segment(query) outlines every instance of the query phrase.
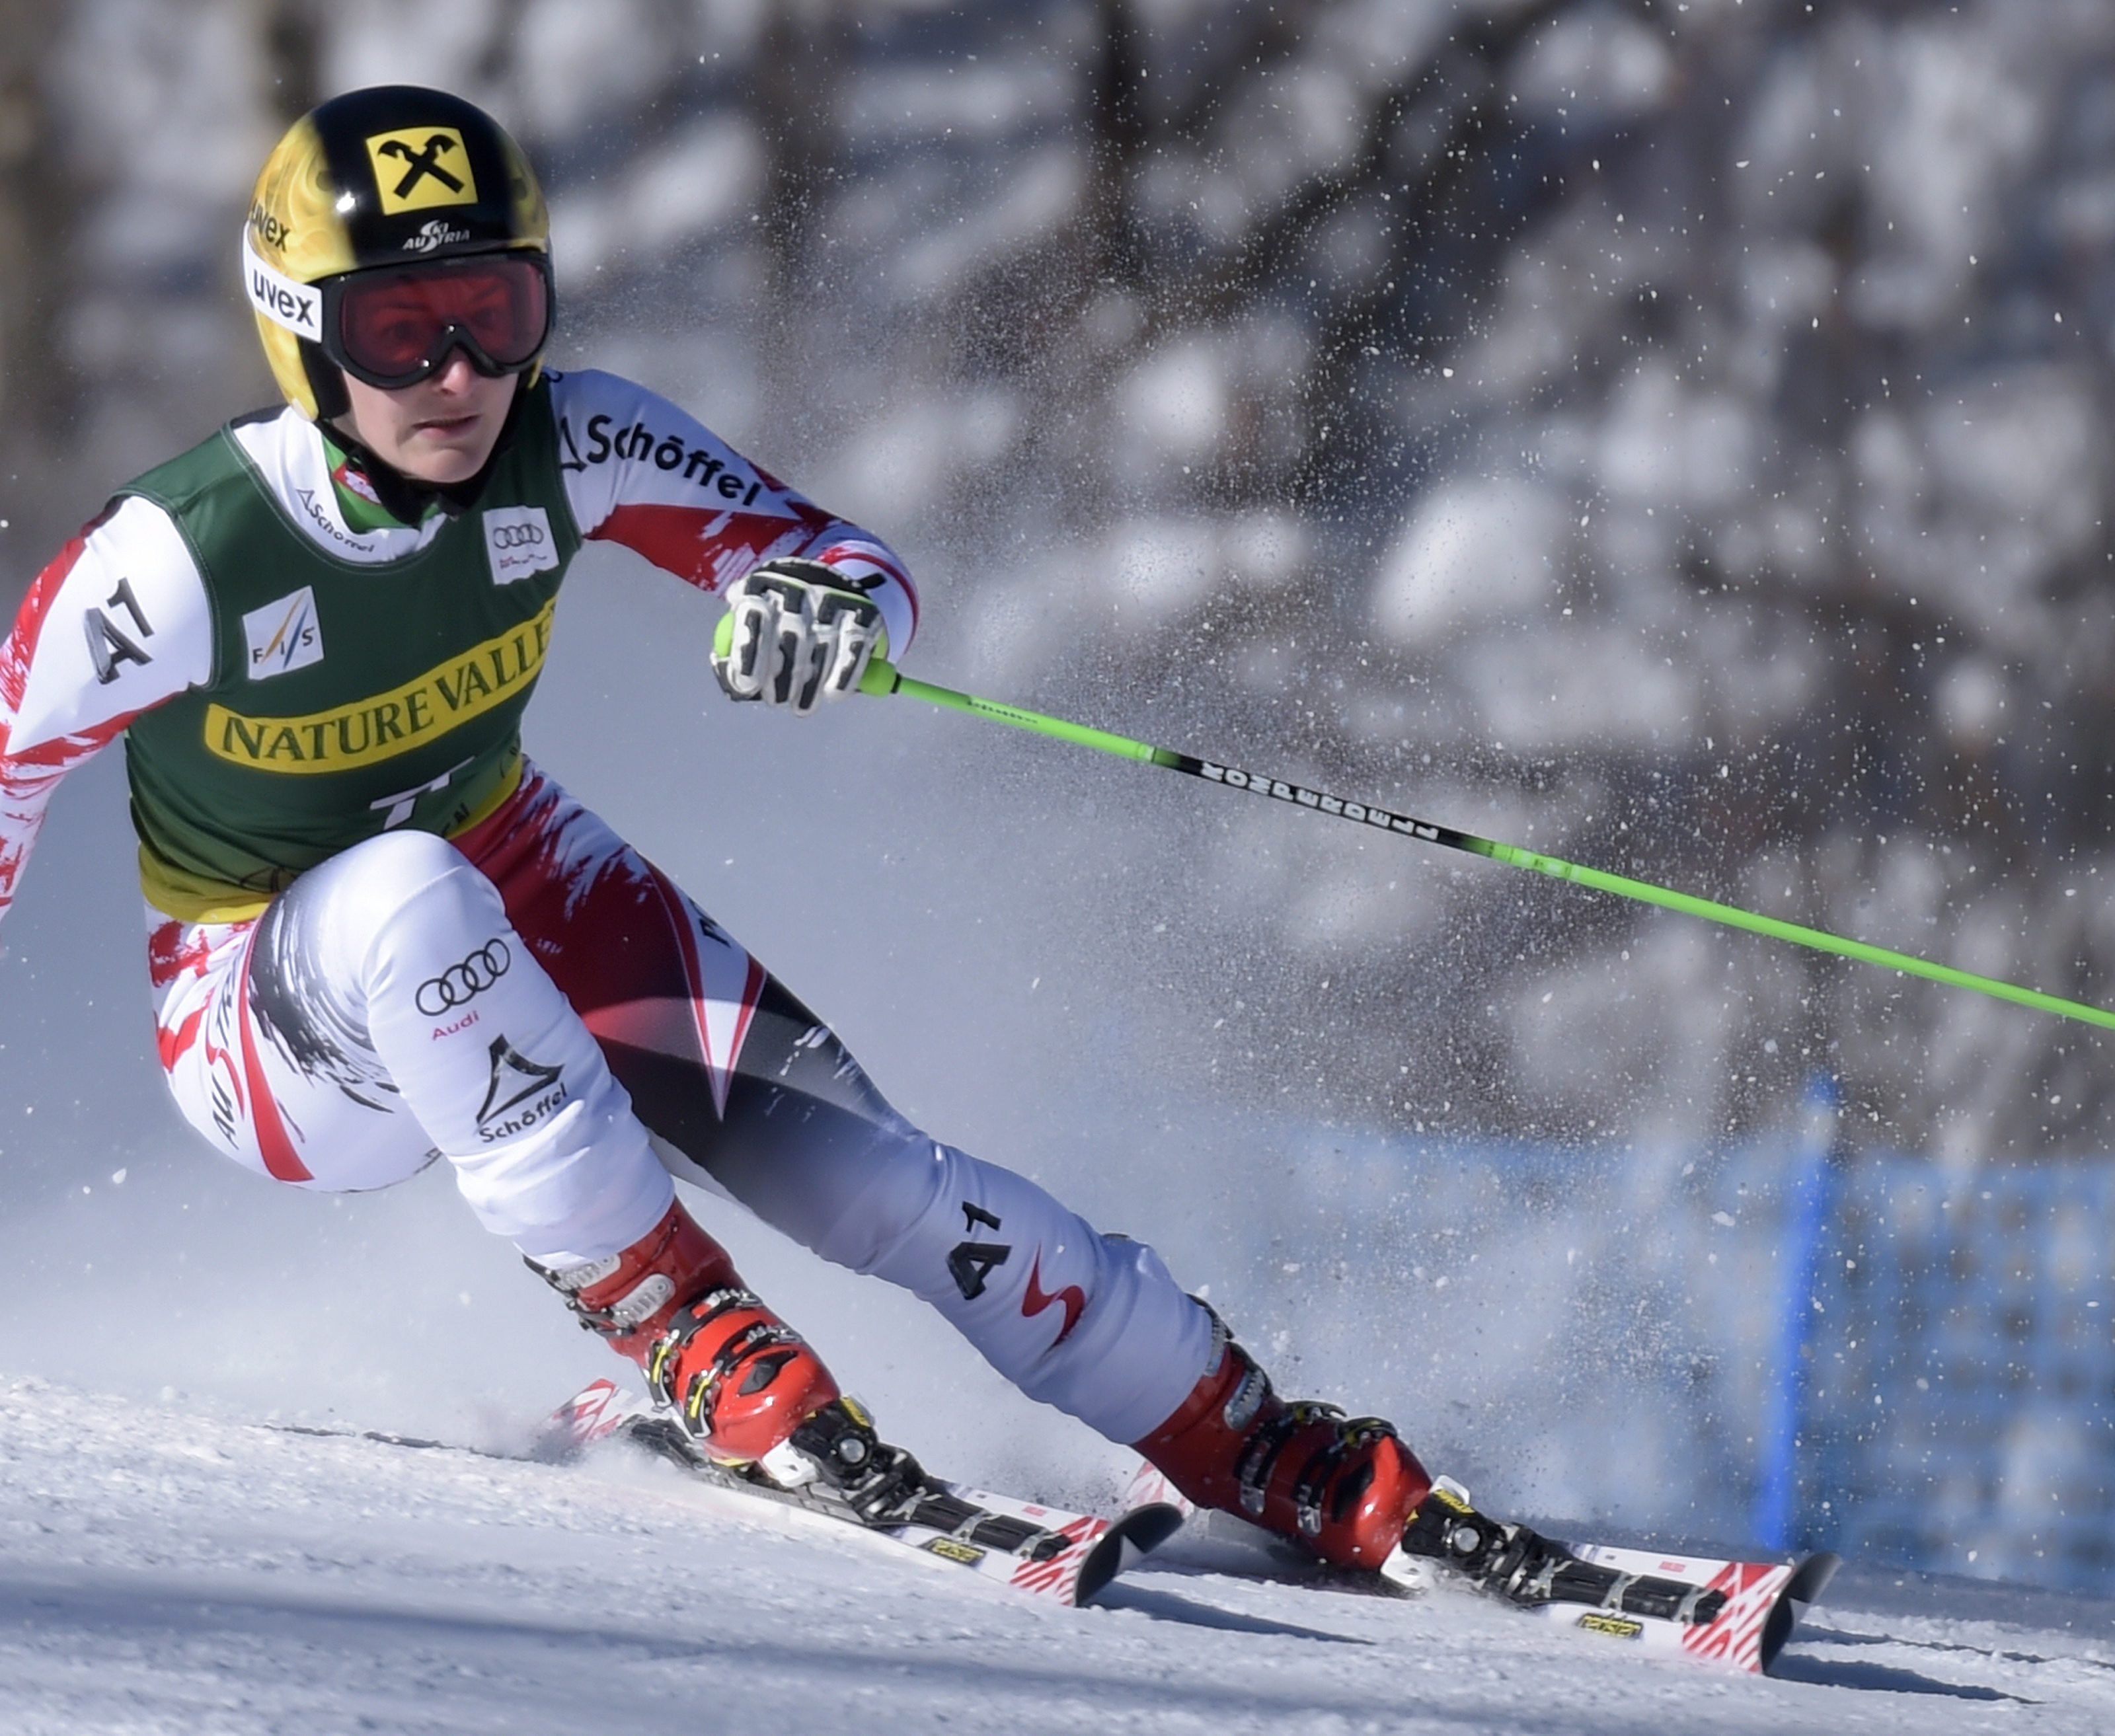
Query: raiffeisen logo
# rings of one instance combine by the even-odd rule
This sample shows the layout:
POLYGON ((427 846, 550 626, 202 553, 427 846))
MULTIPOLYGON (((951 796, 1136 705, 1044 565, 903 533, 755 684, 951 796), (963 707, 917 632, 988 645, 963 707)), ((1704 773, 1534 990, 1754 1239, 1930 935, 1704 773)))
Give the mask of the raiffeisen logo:
POLYGON ((392 215, 423 208, 475 204, 479 195, 462 135, 456 127, 420 126, 393 130, 370 136, 365 140, 383 213, 392 215))

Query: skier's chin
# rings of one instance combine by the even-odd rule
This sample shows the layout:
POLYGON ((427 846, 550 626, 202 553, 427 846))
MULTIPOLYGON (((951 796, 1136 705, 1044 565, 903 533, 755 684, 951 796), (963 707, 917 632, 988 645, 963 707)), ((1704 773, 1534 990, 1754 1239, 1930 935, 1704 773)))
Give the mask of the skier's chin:
POLYGON ((474 416, 414 428, 389 456, 397 469, 413 482, 445 486, 462 482, 477 474, 489 457, 504 416, 474 416))
POLYGON ((519 383, 517 376, 493 378, 475 375, 460 360, 445 373, 437 390, 423 384, 398 391, 383 391, 347 378, 350 429, 374 454, 413 483, 446 487, 476 476, 491 457, 519 383))

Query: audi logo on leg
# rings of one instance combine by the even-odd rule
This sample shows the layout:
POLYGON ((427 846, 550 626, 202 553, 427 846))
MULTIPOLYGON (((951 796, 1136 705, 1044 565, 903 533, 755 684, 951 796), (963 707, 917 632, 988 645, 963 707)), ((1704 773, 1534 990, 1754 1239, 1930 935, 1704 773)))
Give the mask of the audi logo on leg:
POLYGON ((420 983, 415 1002, 421 1014, 437 1018, 447 1011, 466 1004, 505 975, 512 962, 509 950, 502 939, 496 938, 438 976, 420 983))
POLYGON ((488 532, 493 549, 502 551, 521 547, 540 547, 547 541, 542 527, 532 524, 493 525, 488 532))

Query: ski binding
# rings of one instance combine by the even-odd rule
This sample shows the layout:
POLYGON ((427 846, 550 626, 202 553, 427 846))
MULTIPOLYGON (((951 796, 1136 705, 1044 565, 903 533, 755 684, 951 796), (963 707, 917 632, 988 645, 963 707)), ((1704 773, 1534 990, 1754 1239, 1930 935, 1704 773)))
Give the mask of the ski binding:
POLYGON ((1113 1581, 1176 1533, 1184 1522, 1181 1511, 1168 1503, 1142 1503, 1114 1520, 1029 1502, 933 1477, 900 1448, 880 1447, 884 1459, 851 1504, 820 1480, 792 1489, 706 1459, 679 1424, 642 1395, 605 1378, 591 1383, 549 1418, 535 1456, 556 1461, 569 1460, 601 1441, 622 1440, 673 1463, 710 1488, 842 1523, 1044 1601, 1077 1606, 1092 1602, 1113 1581))
MULTIPOLYGON (((1682 1656, 1755 1674, 1768 1674, 1809 1606, 1819 1601, 1841 1562, 1825 1551, 1790 1563, 1753 1562, 1677 1555, 1599 1544, 1567 1545, 1477 1513, 1461 1486, 1442 1477, 1411 1521, 1404 1541, 1369 1579, 1372 1588, 1413 1595, 1450 1580, 1596 1637, 1634 1643, 1646 1652, 1682 1656)), ((1226 1515, 1204 1514, 1195 1529, 1209 1541, 1239 1546, 1274 1572, 1296 1566, 1288 1542, 1226 1515)), ((1173 1505, 1187 1517, 1196 1510, 1154 1467, 1141 1463, 1126 1497, 1133 1503, 1173 1505)))

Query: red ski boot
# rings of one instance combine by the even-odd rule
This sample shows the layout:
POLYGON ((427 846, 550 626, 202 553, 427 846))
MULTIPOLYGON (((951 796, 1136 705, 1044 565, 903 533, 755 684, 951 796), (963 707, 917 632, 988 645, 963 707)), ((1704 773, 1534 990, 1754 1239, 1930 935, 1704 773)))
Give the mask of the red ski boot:
POLYGON ((1253 1359, 1221 1331, 1222 1352, 1184 1404, 1135 1448, 1193 1502, 1229 1512, 1305 1545, 1323 1559, 1339 1566, 1376 1569, 1402 1541, 1406 1523, 1430 1487, 1430 1478, 1390 1424, 1376 1418, 1347 1419, 1336 1406, 1280 1400, 1253 1359))
POLYGON ((704 1455, 725 1464, 759 1465, 776 1482, 806 1482, 819 1468, 784 1445, 799 1426, 840 1399, 838 1386, 812 1349, 743 1285, 728 1254, 700 1228, 678 1201, 648 1235, 617 1255, 561 1274, 529 1263, 563 1294, 580 1321, 641 1367, 655 1391, 674 1408, 704 1455))

